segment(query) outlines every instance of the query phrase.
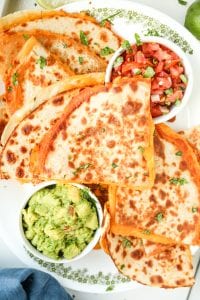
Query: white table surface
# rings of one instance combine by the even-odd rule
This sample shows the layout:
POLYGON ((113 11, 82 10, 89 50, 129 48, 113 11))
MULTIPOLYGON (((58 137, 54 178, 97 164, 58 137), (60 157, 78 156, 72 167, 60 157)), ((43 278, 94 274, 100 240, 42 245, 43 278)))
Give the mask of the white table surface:
MULTIPOLYGON (((76 300, 143 300, 185 300, 188 294, 189 288, 181 288, 173 290, 160 289, 143 286, 141 284, 141 288, 134 290, 116 294, 117 293, 98 295, 99 294, 81 293, 69 290, 70 294, 74 295, 76 300)), ((183 6, 178 4, 178 0, 137 0, 137 2, 148 5, 157 9, 163 12, 172 17, 183 25, 184 19, 187 7, 194 1, 192 0, 188 0, 188 6, 183 6)), ((24 263, 19 260, 14 254, 14 249, 10 250, 5 244, 3 240, 0 237, 0 268, 23 267, 27 267, 24 263)), ((9 13, 18 10, 22 9, 39 8, 34 5, 35 2, 32 0, 12 0, 8 1, 0 0, 0 15, 9 13)), ((200 269, 199 271, 196 280, 195 286, 199 286, 199 289, 194 288, 191 294, 190 300, 200 300, 200 269)), ((199 257, 200 253, 199 251, 195 258, 195 265, 199 257)), ((0 297, 1 300, 1 294, 0 297)))

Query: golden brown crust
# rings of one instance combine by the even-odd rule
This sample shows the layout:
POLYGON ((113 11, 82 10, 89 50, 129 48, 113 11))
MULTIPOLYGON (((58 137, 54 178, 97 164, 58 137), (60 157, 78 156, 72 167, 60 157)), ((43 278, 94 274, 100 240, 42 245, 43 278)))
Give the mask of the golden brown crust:
MULTIPOLYGON (((175 132, 167 126, 163 124, 158 124, 160 125, 156 125, 156 129, 158 136, 171 143, 178 149, 182 152, 182 159, 187 162, 187 168, 194 183, 198 190, 198 198, 200 194, 200 167, 196 156, 193 150, 187 141, 181 136, 175 132)), ((122 223, 117 224, 115 220, 116 208, 116 197, 117 187, 110 187, 109 192, 109 197, 110 209, 112 218, 111 227, 111 231, 116 234, 119 234, 125 236, 137 236, 135 237, 146 239, 153 242, 164 244, 172 244, 176 241, 163 235, 154 234, 154 232, 150 232, 149 230, 145 230, 139 226, 135 226, 126 224, 120 224, 122 223)), ((200 218, 198 217, 197 221, 195 221, 193 225, 194 227, 195 236, 192 240, 192 245, 200 245, 200 218)), ((140 199, 138 197, 138 202, 140 199)), ((181 236, 184 237, 184 235, 181 236)))
POLYGON ((71 76, 48 87, 42 89, 42 92, 38 95, 38 99, 34 102, 34 106, 31 108, 19 110, 14 114, 12 116, 9 121, 7 126, 6 126, 1 139, 2 144, 5 145, 10 135, 14 129, 19 123, 22 119, 47 99, 49 99, 63 92, 69 91, 77 88, 77 86, 81 88, 86 88, 84 87, 92 86, 104 83, 104 79, 105 75, 102 71, 97 73, 92 73, 88 74, 78 75, 71 76), (19 112, 21 113, 19 116, 19 112))
POLYGON ((19 11, 8 15, 4 17, 0 18, 0 32, 6 31, 8 30, 12 30, 12 28, 16 26, 24 23, 28 21, 31 21, 39 19, 45 19, 50 18, 56 16, 68 16, 74 18, 81 18, 81 19, 90 21, 96 24, 98 24, 98 22, 92 17, 84 13, 68 13, 62 10, 42 11, 37 11, 25 10, 23 11, 19 11))
MULTIPOLYGON (((39 147, 39 152, 38 159, 34 167, 34 169, 36 173, 34 174, 39 174, 37 175, 43 174, 45 166, 46 159, 50 150, 51 146, 51 144, 54 140, 59 132, 63 124, 71 113, 85 101, 88 101, 91 96, 101 91, 105 91, 106 90, 105 86, 96 86, 92 89, 90 89, 86 88, 81 94, 81 96, 76 96, 70 103, 66 108, 62 116, 58 121, 48 132, 44 137, 39 147)), ((61 180, 62 182, 66 182, 65 180, 61 180)), ((93 182, 96 183, 98 182, 93 182)))

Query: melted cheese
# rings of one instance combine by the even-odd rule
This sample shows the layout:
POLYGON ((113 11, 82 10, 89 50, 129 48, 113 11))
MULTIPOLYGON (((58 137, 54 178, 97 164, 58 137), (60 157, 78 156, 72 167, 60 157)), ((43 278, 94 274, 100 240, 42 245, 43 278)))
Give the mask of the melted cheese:
MULTIPOLYGON (((45 177, 88 183, 107 183, 133 186, 137 188, 145 188, 152 185, 151 167, 149 170, 149 163, 144 158, 142 149, 148 149, 153 135, 152 128, 152 123, 149 108, 149 96, 150 90, 149 81, 141 80, 134 80, 130 79, 123 83, 115 84, 109 88, 101 88, 87 99, 84 100, 84 95, 93 90, 85 91, 76 99, 81 99, 82 103, 78 106, 75 99, 73 105, 75 109, 69 114, 67 112, 51 131, 47 140, 47 145, 41 142, 41 157, 44 153, 42 146, 44 145, 45 149, 54 149, 46 152, 45 165, 45 177), (63 129, 54 132, 58 127, 63 129)), ((151 158, 153 155, 153 147, 151 147, 151 158)))

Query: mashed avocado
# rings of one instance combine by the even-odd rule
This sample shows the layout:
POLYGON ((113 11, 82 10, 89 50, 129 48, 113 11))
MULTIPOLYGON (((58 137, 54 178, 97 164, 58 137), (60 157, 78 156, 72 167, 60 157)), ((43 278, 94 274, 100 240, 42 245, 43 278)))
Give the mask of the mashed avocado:
POLYGON ((26 238, 30 241, 32 245, 45 255, 54 259, 60 259, 62 258, 71 259, 79 254, 86 247, 93 237, 99 225, 96 209, 94 201, 90 196, 87 188, 83 189, 82 189, 69 184, 65 185, 54 185, 42 189, 35 193, 30 199, 26 207, 22 211, 22 216, 23 226, 26 238))

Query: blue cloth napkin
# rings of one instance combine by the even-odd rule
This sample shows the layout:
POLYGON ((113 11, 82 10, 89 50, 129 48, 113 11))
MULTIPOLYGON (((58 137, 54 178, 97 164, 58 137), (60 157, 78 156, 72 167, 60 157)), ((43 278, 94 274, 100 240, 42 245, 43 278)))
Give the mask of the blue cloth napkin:
POLYGON ((72 300, 69 294, 67 294, 63 287, 58 283, 58 281, 48 274, 34 269, 26 268, 28 269, 20 268, 13 268, 9 269, 0 269, 0 300, 72 300))

